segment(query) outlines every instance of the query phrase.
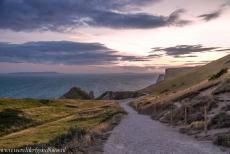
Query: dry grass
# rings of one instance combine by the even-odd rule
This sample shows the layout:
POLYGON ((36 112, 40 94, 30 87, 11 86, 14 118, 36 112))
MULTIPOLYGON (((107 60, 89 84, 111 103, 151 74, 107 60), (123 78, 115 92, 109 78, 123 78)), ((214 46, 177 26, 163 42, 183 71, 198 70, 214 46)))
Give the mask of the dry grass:
MULTIPOLYGON (((7 109, 20 110, 20 115, 17 116, 25 118, 32 120, 29 125, 23 121, 18 125, 10 125, 13 123, 8 123, 9 127, 5 128, 4 132, 0 138, 0 148, 15 148, 22 147, 28 145, 39 144, 48 142, 54 138, 62 134, 67 132, 71 127, 79 127, 88 130, 92 129, 117 114, 123 112, 117 103, 112 101, 98 101, 76 100, 55 100, 43 101, 32 99, 0 99, 0 113, 7 109), (78 106, 76 107, 72 107, 70 106, 78 106)), ((1 123, 1 127, 7 124, 6 120, 5 123, 1 123)), ((15 122, 18 119, 14 119, 15 122)))
POLYGON ((218 79, 210 81, 207 79, 201 81, 187 88, 183 88, 175 92, 168 92, 157 95, 151 94, 136 100, 131 103, 132 106, 138 109, 147 108, 152 105, 158 103, 169 103, 174 101, 179 98, 185 96, 183 95, 195 93, 207 87, 215 86, 216 85, 222 81, 227 79, 230 78, 230 73, 228 73, 218 79))
POLYGON ((179 74, 173 77, 167 79, 163 81, 156 84, 157 85, 152 85, 140 91, 148 92, 152 94, 150 95, 157 96, 164 94, 176 93, 181 90, 186 89, 192 86, 207 80, 212 76, 220 71, 221 69, 226 68, 230 68, 230 64, 229 59, 230 61, 230 55, 228 55, 218 60, 212 62, 206 65, 200 67, 196 67, 193 69, 185 73, 179 74))

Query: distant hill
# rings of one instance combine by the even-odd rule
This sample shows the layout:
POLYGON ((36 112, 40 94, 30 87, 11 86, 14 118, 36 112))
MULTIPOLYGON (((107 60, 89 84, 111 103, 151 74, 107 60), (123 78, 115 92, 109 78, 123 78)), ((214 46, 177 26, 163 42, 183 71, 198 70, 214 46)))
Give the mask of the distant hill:
POLYGON ((53 72, 17 72, 13 73, 8 73, 6 74, 15 75, 56 75, 61 74, 63 73, 53 72))
POLYGON ((72 87, 71 89, 62 96, 59 98, 64 99, 78 99, 87 100, 94 99, 93 93, 91 92, 92 94, 91 95, 84 91, 78 87, 72 87))

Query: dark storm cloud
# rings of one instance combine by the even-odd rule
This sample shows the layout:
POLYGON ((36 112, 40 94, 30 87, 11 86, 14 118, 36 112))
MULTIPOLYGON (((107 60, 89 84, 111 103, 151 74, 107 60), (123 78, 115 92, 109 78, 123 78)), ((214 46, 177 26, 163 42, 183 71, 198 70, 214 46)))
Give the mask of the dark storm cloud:
POLYGON ((215 51, 219 51, 223 48, 219 47, 203 47, 205 46, 198 44, 200 45, 179 45, 172 47, 160 48, 162 47, 151 48, 153 49, 152 53, 157 52, 163 52, 167 55, 172 56, 176 58, 193 57, 195 57, 195 55, 190 55, 190 54, 206 52, 215 51))
POLYGON ((60 41, 50 41, 46 42, 30 42, 22 44, 13 44, 0 42, 0 62, 21 63, 36 63, 55 64, 78 65, 93 65, 114 64, 120 61, 141 61, 147 59, 143 57, 129 56, 125 56, 121 55, 116 51, 108 48, 102 44, 98 43, 82 43, 78 42, 60 41))
POLYGON ((223 10, 221 9, 218 10, 207 14, 203 14, 197 17, 202 18, 202 20, 208 21, 213 20, 217 18, 222 14, 223 10))
POLYGON ((173 25, 179 26, 184 25, 189 23, 189 21, 180 19, 180 15, 185 12, 182 8, 173 12, 168 16, 162 16, 154 15, 143 13, 127 13, 130 8, 143 6, 144 5, 159 1, 160 0, 86 0, 19 0, 0 0, 0 29, 8 29, 16 31, 48 30, 57 31, 71 31, 77 27, 84 26, 90 26, 114 28, 154 28, 173 25))
POLYGON ((173 25, 180 26, 186 25, 190 22, 186 20, 180 20, 179 18, 181 13, 185 12, 184 11, 183 9, 179 9, 170 14, 168 17, 162 16, 158 16, 142 13, 131 14, 127 14, 111 12, 102 12, 94 15, 92 20, 87 21, 87 24, 95 26, 109 27, 114 28, 155 28, 173 25))

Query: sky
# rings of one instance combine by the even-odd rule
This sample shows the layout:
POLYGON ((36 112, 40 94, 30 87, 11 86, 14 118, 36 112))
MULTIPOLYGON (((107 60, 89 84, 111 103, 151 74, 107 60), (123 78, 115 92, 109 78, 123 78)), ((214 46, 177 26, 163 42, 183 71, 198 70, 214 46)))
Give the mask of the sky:
POLYGON ((109 73, 132 72, 138 73, 147 72, 162 72, 165 68, 174 67, 182 67, 202 65, 222 57, 230 53, 230 0, 195 0, 191 1, 179 0, 47 0, 0 0, 0 73, 19 72, 39 72, 52 71, 66 73, 109 73))

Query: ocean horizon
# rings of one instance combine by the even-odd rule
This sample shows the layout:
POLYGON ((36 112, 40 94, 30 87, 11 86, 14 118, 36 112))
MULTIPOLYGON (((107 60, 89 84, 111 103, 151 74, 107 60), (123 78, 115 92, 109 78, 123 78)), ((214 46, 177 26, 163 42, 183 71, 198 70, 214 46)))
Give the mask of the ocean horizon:
POLYGON ((106 91, 133 91, 141 89, 156 82, 157 78, 158 78, 159 74, 155 73, 123 73, 101 74, 65 74, 53 72, 43 73, 28 73, 16 73, 0 74, 0 97, 21 98, 40 98, 51 99, 58 98, 61 96, 71 88, 76 86, 87 92, 92 91, 94 92, 95 97, 99 96, 106 91))

